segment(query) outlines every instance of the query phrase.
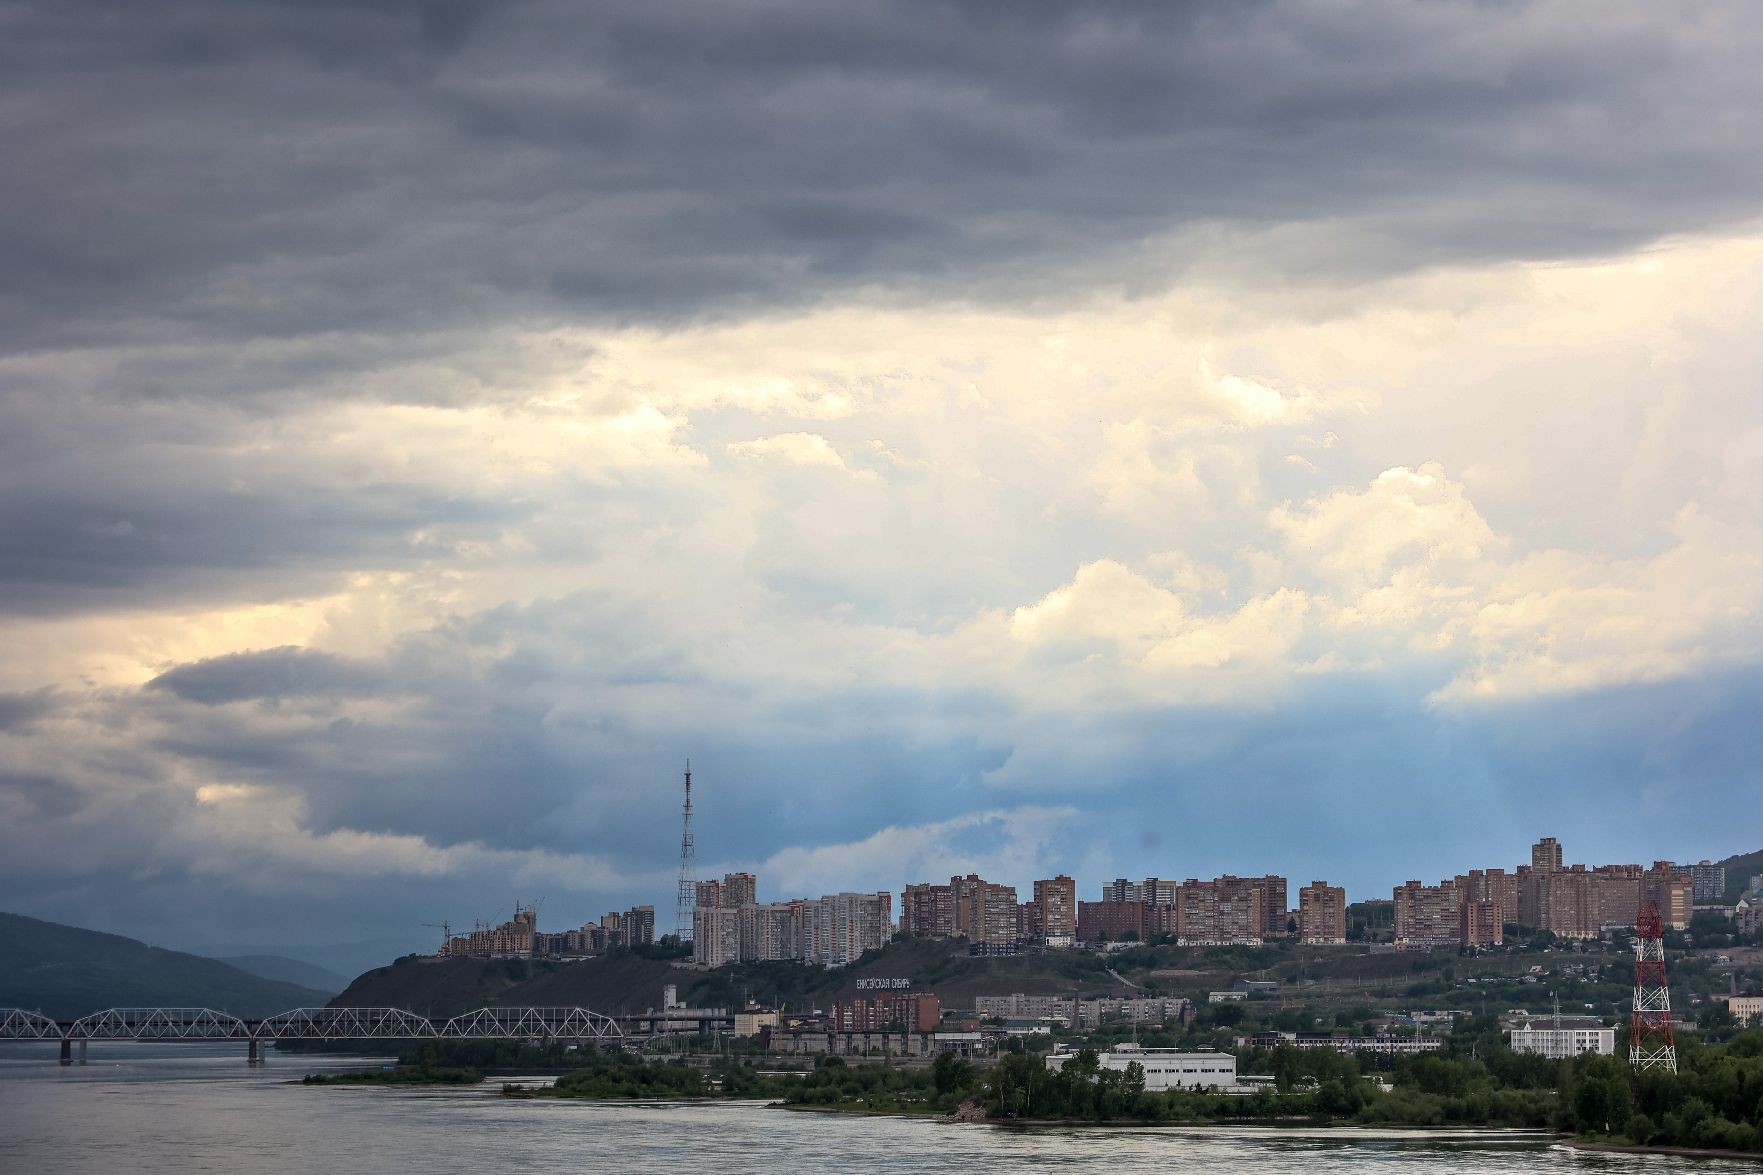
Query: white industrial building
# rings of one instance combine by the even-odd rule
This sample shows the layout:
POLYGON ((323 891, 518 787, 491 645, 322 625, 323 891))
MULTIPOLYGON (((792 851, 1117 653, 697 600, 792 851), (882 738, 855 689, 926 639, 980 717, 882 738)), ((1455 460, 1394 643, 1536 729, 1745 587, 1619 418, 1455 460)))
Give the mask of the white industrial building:
POLYGON ((1615 1054, 1615 1030, 1596 1019, 1588 1017, 1543 1016, 1533 1018, 1515 1027, 1511 1034, 1511 1048, 1516 1052, 1535 1053, 1551 1059, 1571 1058, 1582 1053, 1615 1054))
MULTIPOLYGON (((1124 1072, 1130 1063, 1138 1063, 1144 1071, 1145 1089, 1152 1092, 1181 1088, 1227 1088, 1237 1085, 1236 1056, 1214 1051, 1190 1052, 1166 1048, 1148 1048, 1122 1042, 1111 1050, 1097 1053, 1102 1068, 1124 1072)), ((1061 1046, 1045 1060, 1050 1070, 1059 1070, 1078 1054, 1067 1046, 1061 1046)))

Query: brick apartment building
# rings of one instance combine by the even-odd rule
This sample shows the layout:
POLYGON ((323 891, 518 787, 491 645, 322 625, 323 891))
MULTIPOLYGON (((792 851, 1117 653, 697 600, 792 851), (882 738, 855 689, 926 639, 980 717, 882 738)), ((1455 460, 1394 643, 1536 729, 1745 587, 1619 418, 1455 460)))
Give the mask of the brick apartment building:
POLYGON ((881 994, 871 997, 858 997, 834 1004, 831 1027, 836 1032, 877 1032, 886 1031, 935 1032, 941 1023, 941 1006, 937 996, 927 992, 898 992, 881 994))
POLYGON ((1032 907, 1038 911, 1039 932, 1049 945, 1065 945, 1077 938, 1077 896, 1075 879, 1062 874, 1054 878, 1034 881, 1032 907))
POLYGON ((1333 887, 1319 880, 1299 889, 1298 932, 1300 943, 1317 945, 1345 944, 1348 927, 1346 895, 1343 887, 1333 887))

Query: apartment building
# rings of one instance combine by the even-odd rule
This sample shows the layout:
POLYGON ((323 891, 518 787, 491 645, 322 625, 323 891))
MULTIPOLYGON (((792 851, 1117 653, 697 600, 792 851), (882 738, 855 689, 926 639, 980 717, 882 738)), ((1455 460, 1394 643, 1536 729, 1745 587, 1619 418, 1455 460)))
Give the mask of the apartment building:
POLYGON ((1497 902, 1482 900, 1478 901, 1462 901, 1459 905, 1459 941, 1462 947, 1479 948, 1497 946, 1503 944, 1503 910, 1497 902))
POLYGON ((716 967, 739 962, 741 958, 741 910, 717 905, 700 905, 693 911, 693 962, 706 966, 716 967))
POLYGON ((1425 950, 1459 945, 1461 929, 1458 895, 1454 881, 1444 881, 1435 886, 1424 886, 1417 880, 1411 880, 1393 889, 1395 943, 1398 950, 1425 950))
MULTIPOLYGON (((1209 881, 1190 880, 1180 887, 1176 896, 1177 933, 1183 943, 1208 944, 1258 943, 1265 937, 1269 904, 1265 879, 1225 876, 1209 881)), ((1281 904, 1283 908, 1283 882, 1281 878, 1281 904)))
POLYGON ((1076 882, 1070 877, 1062 874, 1054 878, 1034 881, 1032 906, 1038 913, 1039 932, 1049 946, 1069 945, 1077 937, 1077 905, 1076 882))
POLYGON ((1262 937, 1283 937, 1289 935, 1291 917, 1288 902, 1288 883, 1286 878, 1276 875, 1264 875, 1260 880, 1264 901, 1263 921, 1261 928, 1262 937))
POLYGON ((963 877, 952 877, 950 884, 954 892, 956 934, 974 943, 998 948, 1013 947, 1017 942, 1017 894, 1014 887, 988 882, 973 873, 963 877))
POLYGON ((858 997, 834 1004, 831 1020, 832 1031, 841 1032, 882 1032, 887 1031, 932 1032, 937 1031, 941 1021, 941 1006, 937 996, 927 992, 894 992, 868 997, 858 997))
POLYGON ((774 961, 800 958, 802 952, 801 937, 802 903, 798 901, 760 905, 753 902, 738 907, 740 927, 740 961, 774 961))
POLYGON ((802 957, 804 961, 825 966, 842 966, 850 964, 866 951, 885 946, 892 934, 892 893, 875 893, 842 893, 802 902, 802 957))
POLYGON ((695 886, 695 905, 699 907, 716 907, 735 908, 756 903, 756 874, 742 872, 726 874, 720 881, 712 880, 697 882, 695 886))
POLYGON ((921 883, 906 886, 902 897, 901 914, 901 930, 907 933, 932 938, 951 938, 956 936, 955 889, 952 885, 921 883))
POLYGON ((1331 887, 1324 881, 1319 880, 1299 889, 1299 941, 1305 944, 1326 945, 1345 944, 1347 932, 1347 905, 1344 887, 1331 887))
POLYGON ((1693 904, 1718 904, 1723 902, 1727 884, 1725 866, 1705 860, 1685 867, 1691 878, 1693 904))
POLYGON ((1148 937, 1147 904, 1140 900, 1120 901, 1105 900, 1098 902, 1079 902, 1077 909, 1077 933, 1080 940, 1087 942, 1120 941, 1130 938, 1142 941, 1148 937))
POLYGON ((1509 873, 1504 868, 1473 869, 1464 874, 1459 874, 1454 879, 1461 902, 1491 902, 1499 907, 1503 922, 1515 922, 1518 918, 1518 906, 1519 875, 1515 872, 1509 873))

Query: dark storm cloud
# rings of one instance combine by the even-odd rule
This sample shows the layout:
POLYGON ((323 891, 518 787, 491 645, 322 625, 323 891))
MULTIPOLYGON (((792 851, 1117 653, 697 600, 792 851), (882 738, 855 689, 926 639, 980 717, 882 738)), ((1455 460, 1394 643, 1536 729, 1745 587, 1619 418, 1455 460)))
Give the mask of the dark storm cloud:
POLYGON ((22 729, 40 717, 52 711, 57 705, 55 693, 50 688, 26 692, 10 692, 0 691, 0 733, 22 729))
POLYGON ((65 471, 76 476, 36 483, 0 500, 0 614, 51 615, 104 607, 125 599, 133 605, 174 600, 182 604, 239 598, 241 592, 263 601, 332 591, 341 572, 366 563, 379 567, 413 564, 441 551, 447 538, 489 533, 521 512, 518 507, 477 502, 421 488, 390 485, 342 490, 277 481, 248 489, 227 484, 222 463, 194 453, 183 468, 129 470, 97 453, 90 464, 76 459, 65 471))
POLYGON ((1755 214, 1763 188, 1755 23, 1743 7, 1608 6, 1589 24, 1582 9, 1546 4, 1188 5, 706 4, 498 5, 185 3, 19 3, 8 6, 0 53, 7 166, 0 181, 1 338, 13 349, 132 338, 292 336, 319 330, 452 325, 529 316, 614 322, 739 313, 877 286, 959 296, 1034 298, 1086 281, 1160 283, 1191 257, 1180 250, 1135 264, 1142 242, 1194 227, 1350 223, 1352 241, 1324 259, 1292 245, 1285 262, 1380 272, 1443 259, 1582 254, 1755 214))
POLYGON ((60 820, 77 814, 85 807, 85 800, 81 793, 61 780, 45 776, 19 775, 0 771, 0 812, 11 808, 13 817, 21 816, 35 822, 60 820))
POLYGON ((197 409, 185 400, 120 404, 86 391, 60 396, 48 385, 34 384, 13 399, 0 398, 0 614, 44 616, 127 605, 190 604, 250 598, 262 602, 333 591, 340 573, 362 567, 413 566, 448 552, 459 541, 490 536, 531 513, 529 503, 487 497, 462 488, 414 484, 394 466, 377 479, 337 475, 320 431, 304 446, 272 421, 227 408, 197 409))
POLYGON ((374 667, 351 658, 292 646, 253 652, 230 654, 176 667, 156 677, 148 685, 149 689, 166 690, 187 700, 212 705, 242 700, 294 697, 371 695, 390 684, 385 675, 374 667))
POLYGON ((269 599, 324 591, 338 572, 370 556, 375 567, 422 557, 412 545, 414 530, 474 513, 470 505, 438 495, 394 491, 300 496, 290 492, 230 494, 217 487, 202 495, 154 491, 154 498, 87 494, 62 498, 50 494, 0 505, 0 611, 48 615, 93 606, 122 595, 138 604, 160 597, 189 602, 235 596, 247 574, 260 598, 269 599))

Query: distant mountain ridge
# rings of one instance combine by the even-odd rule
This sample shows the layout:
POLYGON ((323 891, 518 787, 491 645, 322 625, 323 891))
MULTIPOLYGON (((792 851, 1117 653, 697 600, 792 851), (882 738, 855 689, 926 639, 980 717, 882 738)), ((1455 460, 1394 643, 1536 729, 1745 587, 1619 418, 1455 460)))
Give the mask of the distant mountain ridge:
POLYGON ((345 989, 350 983, 350 978, 328 969, 297 959, 284 956, 259 954, 215 958, 220 962, 264 979, 289 983, 334 995, 345 989))
POLYGON ((221 961, 150 946, 133 939, 0 912, 0 1006, 36 1010, 55 1019, 70 1019, 115 1006, 203 1006, 251 1019, 302 1006, 323 1006, 332 994, 312 987, 263 978, 221 961))
MULTIPOLYGON (((297 943, 259 940, 179 941, 174 947, 186 953, 225 961, 243 958, 276 957, 319 968, 344 980, 385 965, 406 954, 432 952, 436 940, 426 932, 420 935, 408 934, 321 944, 297 943)), ((303 982, 290 976, 270 975, 269 978, 285 978, 294 982, 303 982)))

